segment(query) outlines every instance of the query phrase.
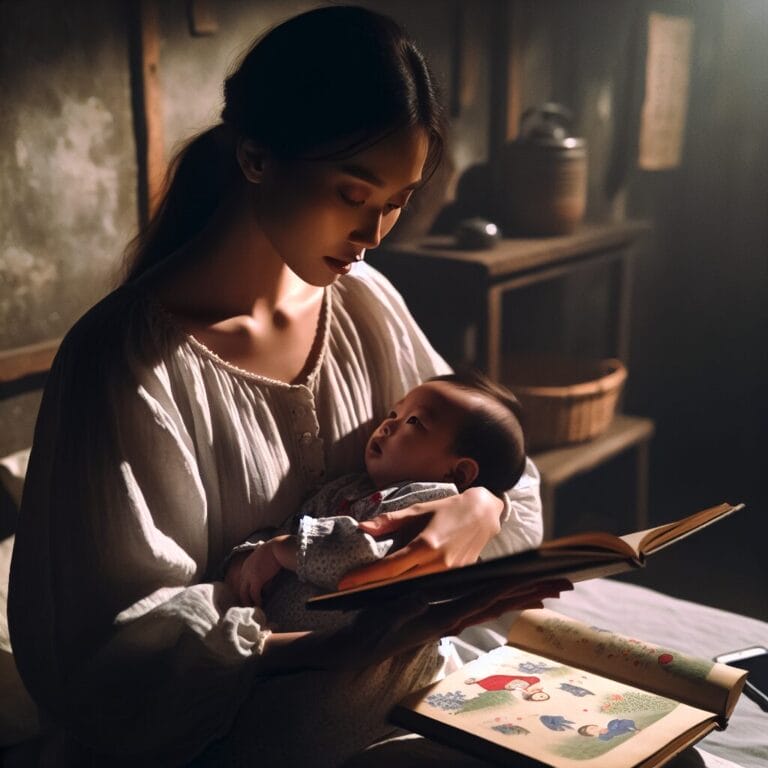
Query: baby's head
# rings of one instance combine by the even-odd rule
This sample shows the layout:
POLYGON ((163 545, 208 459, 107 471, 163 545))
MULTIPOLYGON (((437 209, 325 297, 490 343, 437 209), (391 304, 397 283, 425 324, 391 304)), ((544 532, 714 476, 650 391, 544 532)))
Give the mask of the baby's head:
POLYGON ((392 409, 370 437, 365 452, 366 469, 376 486, 382 488, 405 481, 431 482, 454 482, 460 491, 472 486, 482 486, 499 495, 516 484, 525 468, 525 445, 520 420, 520 405, 512 393, 476 371, 433 378, 409 391, 392 409))

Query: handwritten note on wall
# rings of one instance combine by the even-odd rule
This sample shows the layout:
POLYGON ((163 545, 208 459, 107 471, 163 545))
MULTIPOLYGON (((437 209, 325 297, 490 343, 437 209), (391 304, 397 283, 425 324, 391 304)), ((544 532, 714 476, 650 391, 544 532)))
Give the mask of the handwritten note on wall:
POLYGON ((639 147, 639 167, 644 170, 665 170, 680 166, 683 147, 687 109, 693 29, 693 21, 687 17, 673 16, 653 12, 649 16, 645 98, 642 110, 639 147))

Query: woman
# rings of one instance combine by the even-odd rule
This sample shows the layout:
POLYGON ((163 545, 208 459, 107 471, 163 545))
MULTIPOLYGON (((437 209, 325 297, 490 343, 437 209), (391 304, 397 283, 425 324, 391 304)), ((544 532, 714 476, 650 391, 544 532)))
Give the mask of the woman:
MULTIPOLYGON (((388 234, 409 199, 439 162, 445 130, 431 75, 420 53, 391 20, 363 9, 333 6, 305 13, 279 26, 258 41, 226 84, 222 123, 195 139, 178 159, 170 188, 148 230, 138 239, 126 283, 87 313, 69 333, 54 364, 41 408, 14 555, 9 611, 17 660, 26 684, 50 720, 105 759, 174 765, 193 759, 220 765, 258 755, 262 764, 337 764, 388 731, 383 722, 388 705, 436 672, 432 640, 510 608, 535 603, 544 593, 469 600, 456 607, 399 606, 388 614, 362 615, 350 629, 332 634, 270 634, 259 609, 238 607, 220 578, 220 565, 230 549, 255 528, 282 524, 312 488, 330 477, 359 468, 369 426, 410 387, 448 368, 426 341, 389 282, 359 261, 388 234)), ((537 544, 541 535, 536 473, 532 465, 504 503, 483 488, 404 511, 372 526, 378 534, 407 524, 414 540, 400 552, 348 578, 347 586, 406 571, 426 572, 537 544)))

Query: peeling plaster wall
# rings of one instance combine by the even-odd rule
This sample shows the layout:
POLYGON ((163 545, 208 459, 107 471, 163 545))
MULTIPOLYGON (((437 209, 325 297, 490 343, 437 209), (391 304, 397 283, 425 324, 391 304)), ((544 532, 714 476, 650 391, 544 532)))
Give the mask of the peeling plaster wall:
MULTIPOLYGON (((0 3, 0 74, 4 103, 0 118, 0 349, 8 349, 63 335, 80 314, 102 296, 112 283, 122 249, 136 228, 136 178, 129 81, 127 24, 122 3, 88 1, 55 5, 41 0, 0 3)), ((0 401, 0 453, 28 442, 36 408, 36 395, 0 401)))

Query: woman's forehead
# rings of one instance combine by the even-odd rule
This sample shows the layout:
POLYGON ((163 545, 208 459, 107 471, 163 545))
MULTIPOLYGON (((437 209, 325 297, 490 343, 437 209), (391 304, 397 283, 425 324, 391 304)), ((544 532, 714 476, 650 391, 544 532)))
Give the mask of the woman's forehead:
POLYGON ((388 188, 403 190, 417 186, 421 183, 423 171, 429 148, 429 139, 425 130, 418 126, 410 126, 393 132, 374 144, 332 164, 339 172, 348 174, 379 188, 388 188))

